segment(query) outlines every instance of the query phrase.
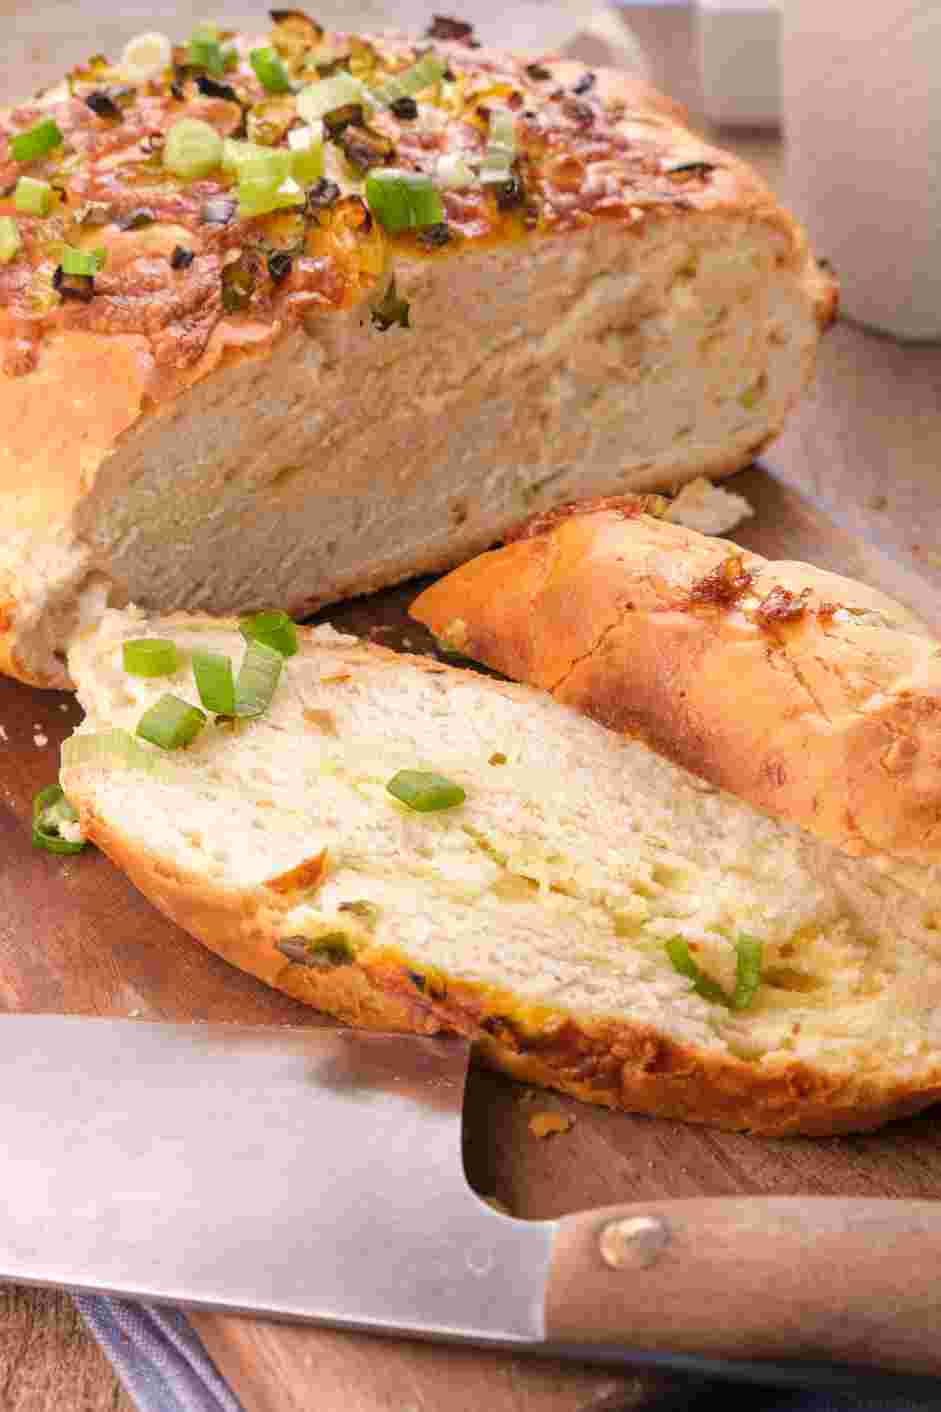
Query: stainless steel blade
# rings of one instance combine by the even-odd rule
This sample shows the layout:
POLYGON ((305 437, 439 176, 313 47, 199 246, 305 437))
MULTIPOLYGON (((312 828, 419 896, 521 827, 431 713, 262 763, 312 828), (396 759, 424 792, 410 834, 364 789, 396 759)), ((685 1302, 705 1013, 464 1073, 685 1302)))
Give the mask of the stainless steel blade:
POLYGON ((497 1214, 467 1187, 461 1160, 461 1114, 469 1044, 339 1030, 167 1024, 71 1017, 10 1015, 0 1018, 0 1065, 5 1078, 0 1095, 0 1187, 7 1210, 0 1219, 0 1278, 319 1321, 344 1326, 512 1344, 544 1338, 542 1301, 554 1223, 523 1223, 497 1214))

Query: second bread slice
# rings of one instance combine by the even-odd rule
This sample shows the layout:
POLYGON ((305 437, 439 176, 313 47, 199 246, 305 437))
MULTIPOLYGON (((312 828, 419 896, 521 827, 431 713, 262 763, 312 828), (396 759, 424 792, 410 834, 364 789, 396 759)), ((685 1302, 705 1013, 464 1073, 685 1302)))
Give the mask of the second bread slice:
POLYGON ((65 748, 62 783, 88 834, 165 914, 229 961, 297 998, 354 1024, 431 1033, 451 1030, 474 1036, 489 1061, 518 1077, 611 1106, 768 1133, 822 1133, 870 1128, 941 1098, 941 883, 936 870, 853 859, 793 826, 781 824, 537 691, 364 645, 325 628, 304 632, 267 713, 253 722, 207 725, 187 751, 163 752, 133 736, 142 713, 168 690, 197 704, 189 656, 197 646, 239 656, 244 645, 233 622, 178 616, 146 622, 138 613, 114 613, 72 650, 70 664, 88 718, 65 748), (408 810, 386 790, 401 769, 436 771, 465 789, 465 803, 428 815, 408 810), (173 638, 181 652, 176 677, 149 681, 124 674, 123 640, 146 635, 173 638), (761 944, 761 982, 745 1009, 732 1009, 737 946, 745 936, 761 944), (679 938, 718 998, 706 999, 673 964, 667 946, 679 938))

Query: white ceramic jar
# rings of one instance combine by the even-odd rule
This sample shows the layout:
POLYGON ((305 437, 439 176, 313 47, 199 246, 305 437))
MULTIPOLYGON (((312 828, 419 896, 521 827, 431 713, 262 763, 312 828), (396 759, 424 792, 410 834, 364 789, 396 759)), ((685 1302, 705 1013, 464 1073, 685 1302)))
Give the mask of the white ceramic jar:
POLYGON ((941 4, 934 0, 782 0, 782 103, 787 144, 787 197, 807 226, 818 254, 831 260, 840 279, 842 307, 850 317, 906 340, 941 339, 941 61, 941 4))

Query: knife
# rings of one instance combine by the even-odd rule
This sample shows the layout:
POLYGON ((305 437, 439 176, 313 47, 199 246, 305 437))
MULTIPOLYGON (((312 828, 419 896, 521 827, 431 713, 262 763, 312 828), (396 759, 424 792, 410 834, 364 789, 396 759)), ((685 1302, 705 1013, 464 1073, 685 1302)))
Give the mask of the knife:
POLYGON ((337 1029, 186 1025, 60 1016, 8 1015, 0 1018, 0 1133, 0 1278, 345 1327, 636 1365, 646 1363, 773 1383, 873 1385, 871 1369, 935 1378, 941 1374, 941 1213, 936 1202, 824 1198, 723 1198, 650 1201, 587 1211, 552 1221, 518 1221, 491 1208, 468 1187, 461 1162, 461 1117, 470 1043, 337 1029))

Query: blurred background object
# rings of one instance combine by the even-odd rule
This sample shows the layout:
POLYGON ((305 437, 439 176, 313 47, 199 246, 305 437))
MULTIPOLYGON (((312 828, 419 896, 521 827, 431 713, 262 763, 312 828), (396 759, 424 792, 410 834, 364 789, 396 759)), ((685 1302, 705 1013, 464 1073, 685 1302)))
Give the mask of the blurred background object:
POLYGON ((783 107, 787 142, 787 190, 818 248, 839 270, 844 312, 860 322, 912 341, 941 339, 941 265, 938 248, 941 219, 941 98, 937 80, 941 43, 941 9, 935 0, 883 0, 879 5, 863 6, 856 0, 787 0, 782 12, 783 107))
POLYGON ((698 0, 696 7, 696 35, 703 108, 707 118, 719 127, 775 128, 780 120, 780 32, 781 18, 778 0, 698 0))
POLYGON ((622 0, 618 15, 642 51, 650 80, 688 106, 694 122, 756 164, 806 226, 815 250, 832 263, 840 280, 842 313, 858 323, 906 341, 941 342, 941 263, 937 255, 941 208, 941 100, 935 74, 941 50, 941 7, 936 0, 886 0, 874 7, 855 0, 666 0, 641 5, 622 0))

